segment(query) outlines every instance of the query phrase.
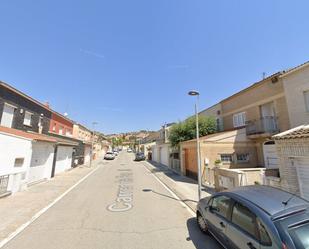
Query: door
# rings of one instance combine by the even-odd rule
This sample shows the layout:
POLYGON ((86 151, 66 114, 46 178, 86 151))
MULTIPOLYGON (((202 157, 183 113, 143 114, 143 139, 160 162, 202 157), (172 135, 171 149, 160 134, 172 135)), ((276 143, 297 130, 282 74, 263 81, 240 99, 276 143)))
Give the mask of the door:
POLYGON ((264 164, 266 168, 272 169, 279 168, 279 158, 277 154, 276 146, 274 141, 268 141, 263 144, 263 146, 264 164))
POLYGON ((272 132, 277 130, 277 124, 275 118, 275 111, 273 102, 271 102, 260 106, 260 110, 262 119, 262 123, 261 123, 263 131, 268 132, 272 132))
POLYGON ((309 200, 309 162, 309 158, 300 158, 296 160, 297 173, 298 177, 300 192, 302 197, 308 200, 309 200))
POLYGON ((274 106, 273 102, 272 102, 265 104, 261 105, 261 115, 263 118, 268 117, 274 117, 275 115, 274 106))
POLYGON ((208 225, 211 232, 224 246, 228 246, 228 240, 226 236, 226 230, 228 222, 228 219, 230 211, 230 206, 232 202, 230 198, 226 196, 222 195, 214 197, 209 203, 209 207, 206 211, 205 219, 208 225))
POLYGON ((251 249, 259 249, 260 247, 258 238, 257 219, 254 213, 250 211, 247 207, 236 201, 232 209, 231 222, 227 226, 226 233, 229 240, 229 248, 246 249, 246 248, 251 249))
POLYGON ((1 125, 6 127, 10 127, 11 129, 13 120, 14 114, 14 112, 16 108, 14 106, 10 105, 9 105, 5 103, 4 105, 1 121, 1 125))

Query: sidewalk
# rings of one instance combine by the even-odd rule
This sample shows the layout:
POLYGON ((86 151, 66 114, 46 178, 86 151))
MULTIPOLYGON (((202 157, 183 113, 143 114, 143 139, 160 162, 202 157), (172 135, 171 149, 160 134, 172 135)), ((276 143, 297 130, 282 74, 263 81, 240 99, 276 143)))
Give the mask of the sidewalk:
POLYGON ((85 164, 65 172, 58 174, 53 178, 49 180, 30 186, 27 190, 18 192, 13 195, 0 199, 0 242, 7 237, 22 225, 29 221, 35 214, 48 205, 86 175, 92 171, 97 167, 103 164, 102 158, 99 158, 93 162, 93 166, 91 168, 85 164))
MULTIPOLYGON (((198 200, 198 186, 197 181, 194 180, 185 176, 182 176, 176 173, 164 165, 157 163, 153 161, 147 161, 143 164, 156 176, 170 189, 188 206, 195 212, 196 211, 196 207, 198 200)), ((206 187, 202 187, 202 191, 201 195, 202 198, 207 197, 216 192, 214 189, 206 187)))

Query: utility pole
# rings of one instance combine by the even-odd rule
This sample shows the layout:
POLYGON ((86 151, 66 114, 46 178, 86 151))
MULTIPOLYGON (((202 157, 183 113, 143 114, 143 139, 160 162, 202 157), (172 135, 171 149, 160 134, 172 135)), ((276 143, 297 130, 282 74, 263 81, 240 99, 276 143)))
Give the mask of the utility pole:
POLYGON ((90 167, 92 166, 93 154, 94 137, 95 133, 95 125, 98 123, 96 122, 92 122, 92 135, 91 148, 91 152, 90 163, 90 167))

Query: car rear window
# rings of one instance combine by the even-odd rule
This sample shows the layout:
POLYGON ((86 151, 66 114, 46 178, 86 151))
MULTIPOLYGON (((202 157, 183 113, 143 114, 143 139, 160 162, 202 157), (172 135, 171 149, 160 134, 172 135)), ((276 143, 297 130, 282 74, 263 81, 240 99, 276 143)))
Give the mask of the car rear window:
POLYGON ((296 248, 301 249, 309 249, 309 223, 305 223, 307 224, 300 225, 296 227, 290 229, 289 232, 296 246, 296 248))

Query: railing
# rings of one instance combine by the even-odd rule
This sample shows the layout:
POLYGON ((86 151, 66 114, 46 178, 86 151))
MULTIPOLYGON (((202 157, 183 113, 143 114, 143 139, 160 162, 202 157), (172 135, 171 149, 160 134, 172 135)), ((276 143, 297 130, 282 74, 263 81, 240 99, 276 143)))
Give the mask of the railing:
POLYGON ((246 122, 246 131, 247 135, 251 135, 267 133, 273 134, 279 132, 279 131, 277 123, 277 118, 272 116, 266 116, 268 117, 263 117, 257 120, 253 120, 249 121, 246 122))
POLYGON ((1 176, 0 177, 0 195, 7 192, 7 188, 9 179, 9 175, 3 175, 1 176))

